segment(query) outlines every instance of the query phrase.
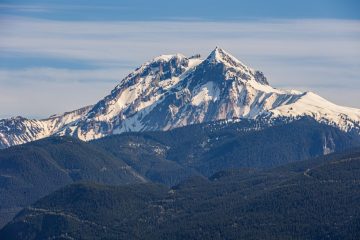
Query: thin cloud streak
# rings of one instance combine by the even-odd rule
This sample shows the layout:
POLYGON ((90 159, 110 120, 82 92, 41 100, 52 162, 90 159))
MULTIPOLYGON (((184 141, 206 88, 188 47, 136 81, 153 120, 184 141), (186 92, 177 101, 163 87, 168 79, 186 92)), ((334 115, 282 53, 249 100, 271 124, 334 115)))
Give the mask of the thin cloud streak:
POLYGON ((71 84, 76 82, 81 83, 81 82, 88 83, 98 83, 109 82, 113 83, 119 80, 126 74, 132 70, 127 68, 121 69, 122 68, 110 69, 91 69, 81 70, 50 68, 28 68, 30 69, 12 70, 0 70, 0 85, 12 85, 17 86, 21 81, 21 83, 29 86, 35 83, 48 82, 52 83, 71 84))

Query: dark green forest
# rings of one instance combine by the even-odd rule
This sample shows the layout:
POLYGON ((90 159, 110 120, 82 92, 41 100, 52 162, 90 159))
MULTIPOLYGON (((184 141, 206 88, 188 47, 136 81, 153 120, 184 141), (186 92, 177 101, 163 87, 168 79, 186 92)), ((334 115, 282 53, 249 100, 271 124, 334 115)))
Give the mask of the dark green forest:
POLYGON ((109 186, 87 183, 70 185, 53 193, 20 212, 15 219, 0 232, 1 239, 79 239, 360 239, 360 149, 354 149, 342 154, 336 154, 307 161, 303 161, 265 170, 245 169, 218 172, 209 178, 201 177, 193 177, 171 188, 162 185, 151 183, 135 184, 119 186, 109 186))

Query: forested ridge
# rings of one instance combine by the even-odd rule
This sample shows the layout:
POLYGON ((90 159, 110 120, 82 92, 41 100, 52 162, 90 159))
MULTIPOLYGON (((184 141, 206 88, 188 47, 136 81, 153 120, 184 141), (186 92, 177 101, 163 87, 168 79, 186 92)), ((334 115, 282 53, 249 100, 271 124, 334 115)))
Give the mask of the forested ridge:
POLYGON ((219 172, 208 178, 195 176, 171 188, 154 183, 134 184, 123 186, 107 186, 96 184, 74 184, 61 189, 40 200, 22 212, 0 232, 0 237, 15 239, 46 239, 51 237, 59 239, 229 239, 359 239, 360 233, 360 149, 354 149, 341 154, 335 154, 311 160, 298 162, 267 170, 243 169, 219 172))

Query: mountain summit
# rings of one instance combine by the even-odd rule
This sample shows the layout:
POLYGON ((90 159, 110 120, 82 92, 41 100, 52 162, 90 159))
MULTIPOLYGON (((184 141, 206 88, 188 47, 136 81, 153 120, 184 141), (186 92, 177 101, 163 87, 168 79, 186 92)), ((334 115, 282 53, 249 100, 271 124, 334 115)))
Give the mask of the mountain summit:
POLYGON ((181 54, 162 55, 142 65, 123 79, 108 95, 94 105, 41 120, 31 120, 20 117, 0 120, 0 144, 2 148, 27 142, 53 135, 69 135, 84 140, 90 140, 100 138, 108 135, 131 131, 166 130, 192 124, 221 120, 228 120, 236 118, 268 118, 270 122, 276 118, 285 118, 292 119, 303 116, 309 116, 320 122, 335 126, 345 131, 360 131, 360 110, 336 105, 311 92, 305 92, 281 90, 271 87, 263 73, 252 69, 247 66, 221 48, 216 47, 204 61, 197 56, 187 57, 181 54))

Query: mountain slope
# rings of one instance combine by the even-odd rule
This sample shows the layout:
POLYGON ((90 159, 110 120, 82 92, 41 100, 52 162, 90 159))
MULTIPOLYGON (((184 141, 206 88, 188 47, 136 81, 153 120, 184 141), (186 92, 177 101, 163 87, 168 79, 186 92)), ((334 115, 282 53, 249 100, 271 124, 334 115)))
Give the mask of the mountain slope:
POLYGON ((360 152, 358 148, 343 154, 331 155, 310 161, 300 162, 265 171, 258 171, 246 169, 219 172, 208 179, 196 177, 170 189, 152 184, 112 187, 87 184, 78 184, 66 187, 42 199, 23 211, 10 223, 0 231, 0 237, 6 239, 46 239, 50 237, 65 239, 194 239, 358 239, 360 235, 360 208, 358 203, 360 198, 360 152))
POLYGON ((222 49, 216 48, 204 61, 197 56, 187 58, 181 54, 169 55, 162 55, 142 65, 126 77, 114 88, 110 94, 92 106, 71 112, 68 118, 69 113, 42 120, 30 120, 22 118, 16 118, 0 120, 0 147, 4 148, 10 146, 27 142, 53 135, 70 135, 87 141, 118 133, 133 131, 166 130, 188 125, 219 120, 238 118, 277 118, 288 117, 292 119, 302 116, 309 116, 320 122, 334 126, 346 131, 360 132, 360 110, 352 108, 338 106, 310 92, 289 91, 281 90, 271 87, 262 72, 253 70, 222 49))
POLYGON ((120 184, 147 181, 173 186, 192 176, 207 177, 218 171, 242 167, 253 168, 268 168, 290 162, 294 162, 350 148, 356 146, 360 146, 360 135, 347 133, 333 127, 318 122, 310 118, 304 118, 288 122, 288 120, 273 122, 271 127, 267 120, 256 120, 244 119, 240 121, 222 121, 192 125, 167 131, 125 133, 111 136, 88 142, 83 142, 77 139, 69 137, 52 137, 17 146, 11 147, 0 151, 0 218, 5 223, 9 216, 41 197, 61 187, 76 181, 90 181, 109 184, 120 184))

